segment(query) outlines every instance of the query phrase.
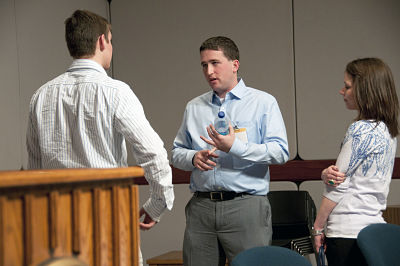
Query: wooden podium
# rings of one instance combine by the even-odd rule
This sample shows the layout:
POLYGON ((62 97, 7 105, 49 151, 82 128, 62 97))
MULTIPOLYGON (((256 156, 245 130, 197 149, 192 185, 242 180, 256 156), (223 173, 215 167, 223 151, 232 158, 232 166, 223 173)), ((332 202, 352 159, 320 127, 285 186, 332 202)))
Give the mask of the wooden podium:
POLYGON ((144 173, 143 169, 135 167, 109 169, 72 169, 50 170, 0 171, 0 266, 36 265, 52 257, 76 257, 89 265, 138 265, 139 239, 139 223, 138 190, 134 177, 142 177, 144 173))

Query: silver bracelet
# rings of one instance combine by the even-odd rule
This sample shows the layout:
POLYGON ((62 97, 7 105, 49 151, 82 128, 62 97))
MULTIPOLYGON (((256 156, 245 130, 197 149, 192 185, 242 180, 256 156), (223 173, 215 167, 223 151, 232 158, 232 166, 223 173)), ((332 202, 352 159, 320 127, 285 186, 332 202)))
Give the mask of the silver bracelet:
POLYGON ((324 232, 325 231, 324 228, 319 230, 315 229, 314 228, 313 226, 312 229, 312 234, 311 232, 312 236, 315 236, 322 235, 324 232))

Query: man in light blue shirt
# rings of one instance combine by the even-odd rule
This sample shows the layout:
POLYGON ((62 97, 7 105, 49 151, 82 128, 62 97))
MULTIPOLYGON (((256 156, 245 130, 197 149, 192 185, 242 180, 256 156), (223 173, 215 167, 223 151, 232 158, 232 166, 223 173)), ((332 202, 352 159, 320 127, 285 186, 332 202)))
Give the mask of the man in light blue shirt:
POLYGON ((181 170, 191 171, 190 190, 194 193, 186 208, 186 226, 183 251, 185 265, 224 265, 226 257, 230 262, 239 252, 252 247, 270 245, 272 236, 271 213, 267 195, 269 188, 269 164, 283 164, 288 160, 289 154, 285 126, 277 102, 274 97, 265 92, 247 87, 242 79, 238 78, 239 60, 239 50, 231 39, 219 36, 208 39, 200 47, 201 64, 204 75, 212 90, 192 100, 187 104, 182 123, 174 142, 172 153, 172 164, 181 170), (230 120, 230 133, 225 136, 218 133, 212 125, 219 111, 224 111, 230 120))

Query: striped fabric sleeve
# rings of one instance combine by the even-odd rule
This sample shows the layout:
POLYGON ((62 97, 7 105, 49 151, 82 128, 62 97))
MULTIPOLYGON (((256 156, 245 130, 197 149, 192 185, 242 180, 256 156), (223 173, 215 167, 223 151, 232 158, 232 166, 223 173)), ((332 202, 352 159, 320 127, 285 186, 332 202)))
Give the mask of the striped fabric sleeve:
POLYGON ((28 121, 28 125, 26 137, 26 141, 28 156, 28 164, 27 168, 30 169, 40 169, 41 167, 41 159, 40 148, 36 126, 37 124, 33 110, 34 108, 34 98, 32 98, 32 100, 30 104, 30 109, 28 121))
POLYGON ((118 131, 122 133, 126 139, 132 146, 134 155, 139 166, 143 168, 145 172, 145 177, 150 186, 150 197, 143 206, 146 211, 155 221, 159 221, 161 216, 165 209, 172 209, 174 197, 172 181, 172 172, 170 167, 166 150, 162 141, 158 135, 153 129, 145 116, 143 108, 138 99, 128 86, 121 89, 116 102, 115 125, 118 131))

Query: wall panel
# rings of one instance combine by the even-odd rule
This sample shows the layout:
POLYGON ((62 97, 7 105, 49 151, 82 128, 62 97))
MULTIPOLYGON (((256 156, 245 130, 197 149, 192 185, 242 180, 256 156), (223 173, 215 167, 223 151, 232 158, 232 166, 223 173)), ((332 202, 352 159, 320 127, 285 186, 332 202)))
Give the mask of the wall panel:
MULTIPOLYGON (((346 64, 354 59, 362 57, 378 57, 382 59, 391 67, 397 86, 397 92, 400 96, 400 53, 398 47, 400 40, 399 28, 400 22, 400 2, 395 0, 374 1, 370 0, 345 1, 343 0, 331 2, 311 0, 295 1, 294 5, 295 39, 295 60, 297 97, 298 133, 299 155, 304 159, 333 159, 337 157, 341 143, 348 126, 355 117, 357 112, 346 110, 342 97, 338 92, 343 86, 343 75, 346 64)), ((400 148, 397 148, 397 156, 400 156, 400 148)))
POLYGON ((232 38, 238 45, 241 55, 239 75, 243 77, 246 85, 269 92, 276 97, 284 117, 288 133, 291 157, 296 155, 294 104, 294 94, 291 1, 210 1, 187 1, 181 0, 165 1, 159 0, 139 1, 119 0, 111 3, 112 16, 114 53, 114 74, 116 78, 126 82, 131 86, 143 105, 149 121, 162 138, 168 151, 172 149, 172 144, 182 120, 184 109, 188 101, 210 89, 203 76, 200 66, 199 47, 204 40, 212 36, 223 35, 232 38))
POLYGON ((16 24, 13 0, 2 0, 0 3, 0 30, 2 34, 0 45, 0 78, 1 82, 0 89, 0 125, 1 129, 0 140, 0 170, 13 169, 17 169, 21 167, 21 145, 20 138, 21 134, 20 125, 20 98, 18 66, 16 24))

